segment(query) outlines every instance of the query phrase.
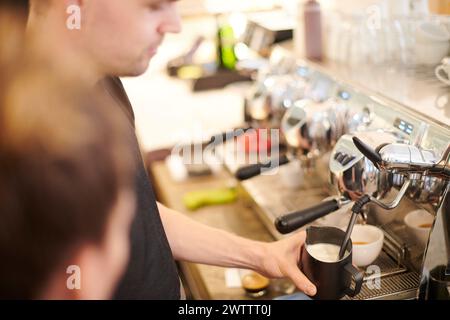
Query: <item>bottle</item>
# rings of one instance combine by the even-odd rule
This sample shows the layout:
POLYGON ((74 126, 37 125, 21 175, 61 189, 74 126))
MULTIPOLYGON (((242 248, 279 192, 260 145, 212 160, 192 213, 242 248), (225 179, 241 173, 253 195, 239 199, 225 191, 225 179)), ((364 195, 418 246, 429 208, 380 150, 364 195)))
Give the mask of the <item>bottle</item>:
POLYGON ((218 29, 217 36, 217 42, 218 64, 219 68, 224 69, 234 70, 237 62, 237 58, 235 52, 235 40, 234 31, 231 25, 225 19, 221 19, 217 18, 217 25, 218 29))
POLYGON ((319 3, 315 0, 308 0, 304 5, 303 11, 304 13, 304 26, 305 54, 307 59, 316 60, 322 60, 323 56, 322 30, 321 13, 321 8, 319 3))

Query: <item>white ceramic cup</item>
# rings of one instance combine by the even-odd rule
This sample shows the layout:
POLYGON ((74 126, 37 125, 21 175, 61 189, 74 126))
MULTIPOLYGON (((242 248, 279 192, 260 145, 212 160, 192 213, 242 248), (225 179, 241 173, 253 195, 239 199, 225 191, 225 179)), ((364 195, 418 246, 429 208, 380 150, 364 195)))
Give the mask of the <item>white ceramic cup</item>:
POLYGON ((425 225, 431 225, 434 221, 434 217, 429 213, 423 209, 419 209, 411 212, 406 215, 404 219, 404 222, 410 235, 412 236, 417 243, 423 247, 425 247, 428 241, 429 233, 432 227, 422 227, 425 225))
POLYGON ((444 57, 448 55, 450 48, 450 33, 445 26, 431 22, 423 22, 418 25, 416 32, 416 39, 415 50, 417 63, 424 65, 437 65, 444 57))
POLYGON ((361 225, 359 224, 354 226, 352 233, 351 238, 353 245, 353 264, 358 267, 365 267, 371 264, 377 259, 381 252, 383 247, 384 239, 384 235, 383 231, 379 228, 372 225, 361 225))
POLYGON ((442 82, 448 85, 450 85, 450 57, 446 58, 442 61, 442 64, 435 69, 435 74, 438 79, 442 82))

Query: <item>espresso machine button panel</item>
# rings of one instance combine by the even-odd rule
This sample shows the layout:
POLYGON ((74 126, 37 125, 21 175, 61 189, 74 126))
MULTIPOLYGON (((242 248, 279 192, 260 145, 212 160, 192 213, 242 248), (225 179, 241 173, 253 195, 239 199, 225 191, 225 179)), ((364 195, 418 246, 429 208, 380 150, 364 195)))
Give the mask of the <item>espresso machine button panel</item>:
POLYGON ((333 158, 339 163, 343 166, 345 166, 349 164, 351 162, 356 159, 356 157, 350 154, 343 152, 341 152, 337 151, 333 158))
POLYGON ((347 155, 346 155, 342 161, 341 164, 344 166, 348 165, 351 162, 356 158, 355 156, 347 155))
POLYGON ((331 171, 338 171, 352 166, 355 162, 360 161, 364 156, 356 149, 351 141, 351 135, 344 135, 339 141, 334 150, 330 159, 330 167, 331 171))

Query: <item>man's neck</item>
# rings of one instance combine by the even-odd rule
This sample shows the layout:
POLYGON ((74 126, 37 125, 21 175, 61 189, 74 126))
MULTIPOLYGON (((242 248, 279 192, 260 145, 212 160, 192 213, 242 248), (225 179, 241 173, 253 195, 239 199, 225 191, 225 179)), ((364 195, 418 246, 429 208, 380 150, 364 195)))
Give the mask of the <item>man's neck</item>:
POLYGON ((101 79, 105 77, 98 68, 83 50, 80 40, 80 35, 75 33, 82 31, 76 30, 69 30, 66 26, 64 18, 57 9, 49 9, 44 15, 34 12, 31 10, 27 26, 27 30, 28 44, 33 53, 51 63, 56 70, 63 72, 65 76, 78 78, 88 85, 94 85, 101 79))

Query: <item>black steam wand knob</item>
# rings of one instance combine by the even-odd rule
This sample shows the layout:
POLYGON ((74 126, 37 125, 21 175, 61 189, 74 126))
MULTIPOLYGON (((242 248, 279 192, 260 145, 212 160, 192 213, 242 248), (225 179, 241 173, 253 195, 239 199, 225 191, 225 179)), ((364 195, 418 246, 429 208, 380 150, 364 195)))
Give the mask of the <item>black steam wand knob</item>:
POLYGON ((361 153, 367 158, 379 169, 382 162, 383 161, 379 153, 361 140, 357 137, 353 137, 353 140, 352 138, 354 144, 361 153))

